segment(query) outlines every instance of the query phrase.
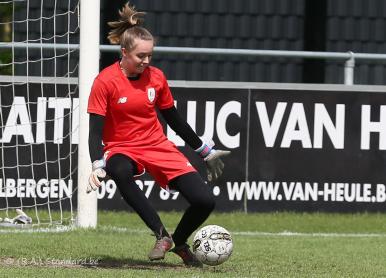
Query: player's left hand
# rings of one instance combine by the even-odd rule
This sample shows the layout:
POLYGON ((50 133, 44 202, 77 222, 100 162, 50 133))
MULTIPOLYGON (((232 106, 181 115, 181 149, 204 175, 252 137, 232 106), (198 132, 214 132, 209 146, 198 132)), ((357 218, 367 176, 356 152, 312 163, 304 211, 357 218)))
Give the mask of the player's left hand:
POLYGON ((204 140, 203 143, 200 148, 196 149, 195 152, 199 154, 204 160, 206 162, 207 170, 207 177, 209 182, 217 180, 222 174, 224 168, 224 164, 221 158, 226 156, 230 154, 231 153, 230 151, 222 150, 217 150, 213 149, 214 144, 213 140, 204 140))
POLYGON ((208 155, 204 158, 204 161, 206 161, 207 167, 207 173, 208 181, 214 181, 216 180, 222 175, 224 167, 224 164, 221 158, 226 156, 230 154, 231 153, 230 151, 222 150, 218 150, 212 149, 208 155))

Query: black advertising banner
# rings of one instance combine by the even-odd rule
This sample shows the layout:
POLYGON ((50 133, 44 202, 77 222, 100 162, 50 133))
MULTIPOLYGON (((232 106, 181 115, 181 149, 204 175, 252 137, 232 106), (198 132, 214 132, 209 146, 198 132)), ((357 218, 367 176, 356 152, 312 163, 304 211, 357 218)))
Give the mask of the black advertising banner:
MULTIPOLYGON (((284 210, 307 211, 385 211, 386 191, 386 165, 385 161, 386 137, 386 96, 381 92, 347 91, 343 85, 339 91, 311 89, 255 89, 234 83, 229 87, 219 85, 207 87, 206 86, 172 87, 175 103, 180 114, 202 138, 213 139, 216 144, 215 148, 231 150, 232 154, 224 159, 225 165, 224 174, 217 182, 207 184, 212 188, 217 204, 216 211, 244 210, 249 211, 273 211, 284 210)), ((71 205, 76 207, 78 129, 78 95, 76 85, 52 84, 17 84, 13 86, 0 86, 0 125, 1 170, 0 175, 0 208, 37 205, 43 209, 49 201, 52 208, 68 209, 71 205)), ((183 210, 188 204, 182 196, 161 190, 150 176, 145 175, 136 181, 157 210, 183 210)), ((109 180, 97 191, 99 209, 128 209, 113 181, 109 180)), ((205 179, 206 173, 205 163, 164 123, 164 129, 169 139, 175 143, 205 179)))
POLYGON ((386 94, 357 92, 252 90, 251 110, 250 149, 250 174, 245 185, 248 197, 248 206, 249 210, 268 211, 276 210, 327 211, 384 211, 386 198, 386 166, 385 162, 386 138, 386 105, 386 94))

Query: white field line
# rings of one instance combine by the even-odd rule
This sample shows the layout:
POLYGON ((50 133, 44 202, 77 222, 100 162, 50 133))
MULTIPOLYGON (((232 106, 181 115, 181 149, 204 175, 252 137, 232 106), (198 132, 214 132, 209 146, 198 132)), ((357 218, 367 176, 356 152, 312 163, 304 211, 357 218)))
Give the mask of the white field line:
MULTIPOLYGON (((231 234, 237 236, 264 237, 328 237, 347 238, 351 237, 360 238, 380 238, 386 237, 386 233, 307 233, 286 231, 278 232, 247 231, 234 231, 230 230, 231 234)), ((59 233, 63 232, 76 231, 77 229, 76 227, 66 226, 59 226, 61 227, 49 228, 36 228, 0 229, 0 234, 25 233, 59 233)), ((146 234, 150 235, 152 231, 145 229, 136 229, 123 227, 111 226, 99 226, 98 230, 110 232, 128 233, 141 234, 146 234)))

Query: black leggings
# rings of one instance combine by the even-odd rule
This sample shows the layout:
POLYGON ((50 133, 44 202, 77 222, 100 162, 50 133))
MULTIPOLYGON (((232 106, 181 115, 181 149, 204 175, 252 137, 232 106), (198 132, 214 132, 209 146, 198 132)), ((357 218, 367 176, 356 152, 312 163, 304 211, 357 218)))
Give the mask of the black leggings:
MULTIPOLYGON (((175 178, 169 183, 169 187, 180 192, 184 198, 188 201, 190 205, 183 215, 173 234, 173 239, 176 246, 186 243, 188 238, 208 217, 214 208, 215 202, 209 186, 205 183, 197 172, 191 172, 175 178)), ((148 227, 158 236, 163 236, 168 235, 158 214, 142 191, 135 182, 133 175, 135 172, 136 163, 128 157, 122 154, 115 154, 107 162, 106 169, 107 173, 115 182, 125 200, 141 218, 148 227)))

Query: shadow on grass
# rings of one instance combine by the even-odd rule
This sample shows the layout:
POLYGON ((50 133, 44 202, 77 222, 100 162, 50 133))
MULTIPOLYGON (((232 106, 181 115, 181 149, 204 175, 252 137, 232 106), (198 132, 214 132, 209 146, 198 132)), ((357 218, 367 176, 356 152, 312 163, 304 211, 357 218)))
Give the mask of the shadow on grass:
POLYGON ((80 265, 80 266, 91 268, 118 268, 122 269, 126 268, 131 269, 149 270, 168 269, 177 269, 186 268, 186 266, 182 264, 176 264, 163 261, 156 261, 140 260, 129 258, 124 258, 120 259, 107 256, 103 256, 105 257, 100 257, 93 262, 90 261, 80 265))
POLYGON ((98 257, 98 262, 93 265, 82 265, 83 267, 98 268, 114 268, 125 269, 152 270, 177 270, 186 269, 207 271, 215 273, 229 273, 233 272, 233 269, 229 267, 224 267, 223 265, 215 267, 211 266, 204 266, 204 268, 186 267, 182 262, 176 264, 163 261, 158 261, 140 260, 129 258, 119 259, 108 256, 98 257))

